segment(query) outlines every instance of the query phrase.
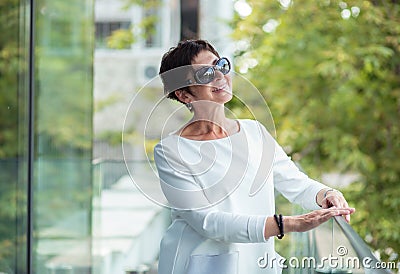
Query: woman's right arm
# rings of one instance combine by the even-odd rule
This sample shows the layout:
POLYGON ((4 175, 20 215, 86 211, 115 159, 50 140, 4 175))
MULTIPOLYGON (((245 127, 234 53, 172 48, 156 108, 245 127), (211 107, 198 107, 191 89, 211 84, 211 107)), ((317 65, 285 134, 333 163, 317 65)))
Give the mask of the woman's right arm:
POLYGON ((266 216, 237 214, 216 210, 214 206, 203 209, 196 209, 198 204, 206 205, 207 199, 204 197, 200 197, 196 195, 189 198, 192 192, 201 193, 201 188, 190 174, 176 168, 170 167, 176 165, 171 163, 172 159, 166 160, 169 151, 163 151, 162 146, 158 144, 154 150, 154 157, 163 191, 165 196, 173 209, 172 210, 173 217, 182 219, 196 231, 201 235, 207 238, 229 242, 251 243, 264 242, 268 239, 264 235, 266 216))
MULTIPOLYGON (((201 235, 207 238, 229 242, 248 243, 266 242, 271 237, 279 234, 279 230, 273 216, 247 215, 219 211, 212 207, 204 209, 194 209, 190 206, 192 201, 189 193, 201 190, 191 175, 172 169, 166 158, 165 154, 162 149, 158 144, 154 150, 154 157, 164 193, 168 201, 172 205, 174 217, 182 219, 201 235), (172 189, 178 189, 186 193, 179 192, 178 195, 168 191, 172 189), (175 205, 181 205, 178 209, 175 205)), ((284 226, 284 233, 296 231, 304 231, 309 230, 328 220, 332 216, 348 214, 347 209, 339 209, 331 208, 318 210, 303 215, 295 216, 287 216, 283 218, 284 226)), ((194 204, 203 203, 196 194, 194 204)), ((204 201, 207 198, 203 197, 204 201)))
MULTIPOLYGON (((355 210, 354 208, 339 208, 331 207, 331 208, 316 210, 310 212, 302 215, 292 216, 283 216, 283 233, 296 232, 304 232, 312 229, 327 221, 331 218, 335 216, 346 215, 352 214, 355 210)), ((267 217, 264 233, 264 237, 268 238, 269 237, 275 236, 280 234, 280 232, 274 217, 267 217)))

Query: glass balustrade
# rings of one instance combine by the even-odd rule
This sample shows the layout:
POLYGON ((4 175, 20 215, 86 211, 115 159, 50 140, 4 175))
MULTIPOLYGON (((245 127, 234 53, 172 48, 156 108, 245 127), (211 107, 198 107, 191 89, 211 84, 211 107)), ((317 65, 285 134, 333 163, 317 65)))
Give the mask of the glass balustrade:
MULTIPOLYGON (((341 216, 337 216, 316 228, 308 232, 300 233, 291 233, 285 236, 287 241, 276 241, 277 249, 284 258, 281 263, 284 267, 283 273, 298 274, 342 273, 367 274, 373 273, 376 274, 394 273, 397 266, 394 262, 381 262, 363 240, 341 216)), ((277 207, 279 210, 283 209, 285 214, 296 215, 306 212, 297 206, 288 206, 288 202, 283 201, 280 195, 277 198, 277 207)))

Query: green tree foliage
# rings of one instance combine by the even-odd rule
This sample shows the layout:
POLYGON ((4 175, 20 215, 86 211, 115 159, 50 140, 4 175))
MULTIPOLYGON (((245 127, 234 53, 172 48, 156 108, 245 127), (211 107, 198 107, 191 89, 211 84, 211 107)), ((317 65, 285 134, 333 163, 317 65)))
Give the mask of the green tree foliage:
POLYGON ((138 6, 142 9, 143 13, 143 18, 136 25, 132 25, 129 29, 120 29, 113 31, 111 35, 107 39, 107 47, 113 49, 125 49, 130 48, 131 45, 141 39, 147 39, 153 35, 155 31, 156 25, 159 19, 159 15, 156 10, 162 5, 162 0, 124 0, 124 5, 121 9, 128 9, 133 6, 138 6))
POLYGON ((22 162, 23 158, 23 151, 19 145, 20 138, 23 137, 25 130, 18 126, 18 119, 23 119, 25 111, 21 109, 24 98, 24 94, 21 90, 25 84, 22 80, 20 83, 20 76, 25 73, 24 64, 26 60, 24 54, 24 49, 19 46, 22 37, 19 35, 20 23, 18 19, 21 11, 18 0, 8 0, 0 2, 0 104, 0 221, 0 272, 12 273, 11 272, 25 273, 25 258, 17 255, 25 253, 26 235, 24 235, 26 214, 26 196, 24 190, 26 186, 23 181, 23 175, 19 173, 18 167, 25 168, 22 162), (18 184, 18 177, 20 180, 18 184))
POLYGON ((130 47, 133 42, 134 44, 135 40, 133 34, 131 30, 119 29, 114 31, 113 31, 112 35, 106 38, 107 42, 107 46, 108 48, 117 49, 126 49, 130 47))
POLYGON ((17 134, 18 102, 18 95, 16 91, 18 84, 18 80, 19 58, 21 54, 20 49, 18 46, 18 16, 19 12, 18 5, 18 1, 14 0, 8 0, 0 2, 0 10, 1 14, 0 19, 0 95, 0 152, 0 157, 6 157, 15 156, 17 153, 17 138, 15 138, 17 134))
POLYGON ((395 1, 342 1, 330 0, 316 1, 310 0, 294 1, 248 0, 253 12, 243 19, 236 14, 234 37, 238 42, 237 61, 239 68, 250 67, 247 75, 265 96, 274 116, 279 141, 288 147, 293 158, 301 163, 305 170, 315 176, 331 171, 360 173, 360 178, 345 191, 351 205, 356 207, 358 211, 353 217, 352 224, 359 233, 367 239, 373 248, 382 250, 383 258, 400 252, 399 214, 400 202, 400 163, 398 159, 400 151, 400 5, 395 1))
POLYGON ((93 35, 93 23, 90 17, 81 16, 89 4, 84 1, 54 1, 42 0, 37 3, 37 15, 35 25, 36 32, 35 59, 35 66, 36 72, 35 76, 36 114, 36 131, 39 142, 38 148, 42 154, 66 158, 82 155, 86 158, 91 152, 92 116, 92 81, 93 47, 90 35, 93 35))

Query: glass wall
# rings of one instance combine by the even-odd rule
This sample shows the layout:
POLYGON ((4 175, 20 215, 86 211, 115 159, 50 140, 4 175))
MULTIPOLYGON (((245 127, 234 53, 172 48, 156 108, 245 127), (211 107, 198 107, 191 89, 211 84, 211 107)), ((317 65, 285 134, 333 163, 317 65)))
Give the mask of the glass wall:
POLYGON ((91 263, 91 189, 92 91, 92 57, 94 38, 93 23, 93 4, 91 0, 56 0, 37 0, 35 11, 35 130, 33 199, 34 273, 43 273, 90 273, 91 263))
POLYGON ((91 248, 92 182, 92 75, 94 33, 93 4, 92 0, 51 0, 24 1, 20 0, 5 0, 0 3, 0 165, 0 273, 90 273, 92 262, 91 248))
MULTIPOLYGON (((98 14, 94 17, 95 0, 1 0, 0 5, 0 248, 0 273, 37 273, 41 274, 64 273, 122 273, 139 269, 145 265, 156 270, 160 239, 169 223, 169 212, 146 198, 134 185, 133 180, 148 182, 156 178, 139 145, 134 143, 121 155, 121 132, 130 99, 156 75, 162 54, 179 40, 181 31, 180 21, 190 21, 188 14, 196 14, 196 20, 200 20, 199 1, 159 0, 136 2, 124 9, 125 0, 96 0, 98 14), (95 59, 93 51, 95 36, 102 44, 115 28, 131 30, 134 35, 135 42, 119 49, 97 48, 95 59), (126 164, 134 167, 134 173, 128 174, 126 164), (97 71, 93 80, 93 63, 97 71), (98 107, 95 112, 92 106, 94 101, 98 107), (96 122, 93 135, 93 117, 96 122), (98 27, 96 35, 94 28, 96 23, 98 27)), ((136 108, 132 118, 138 127, 132 128, 133 133, 140 132, 139 126, 145 117, 140 116, 142 106, 146 108, 154 104, 154 98, 145 98, 146 104, 136 108)), ((188 31, 196 33, 200 31, 200 23, 193 27, 191 21, 188 31)), ((163 94, 159 82, 156 86, 148 86, 149 90, 158 89, 157 96, 163 94)), ((205 12, 213 10, 213 4, 204 3, 205 12)), ((146 149, 150 152, 155 143, 154 139, 146 149)), ((216 33, 221 33, 217 24, 212 24, 216 33)))
POLYGON ((25 5, 25 1, 13 0, 5 0, 0 2, 0 104, 0 233, 0 273, 27 273, 27 204, 28 149, 28 118, 27 114, 28 100, 28 62, 29 42, 27 38, 29 33, 29 6, 25 5))

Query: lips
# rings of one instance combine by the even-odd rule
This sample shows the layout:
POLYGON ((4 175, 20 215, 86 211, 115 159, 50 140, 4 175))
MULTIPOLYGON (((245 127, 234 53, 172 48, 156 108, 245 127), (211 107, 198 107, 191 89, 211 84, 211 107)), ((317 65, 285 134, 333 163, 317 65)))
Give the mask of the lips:
POLYGON ((225 91, 226 87, 226 84, 224 85, 223 86, 214 88, 212 91, 213 92, 217 93, 225 91))

